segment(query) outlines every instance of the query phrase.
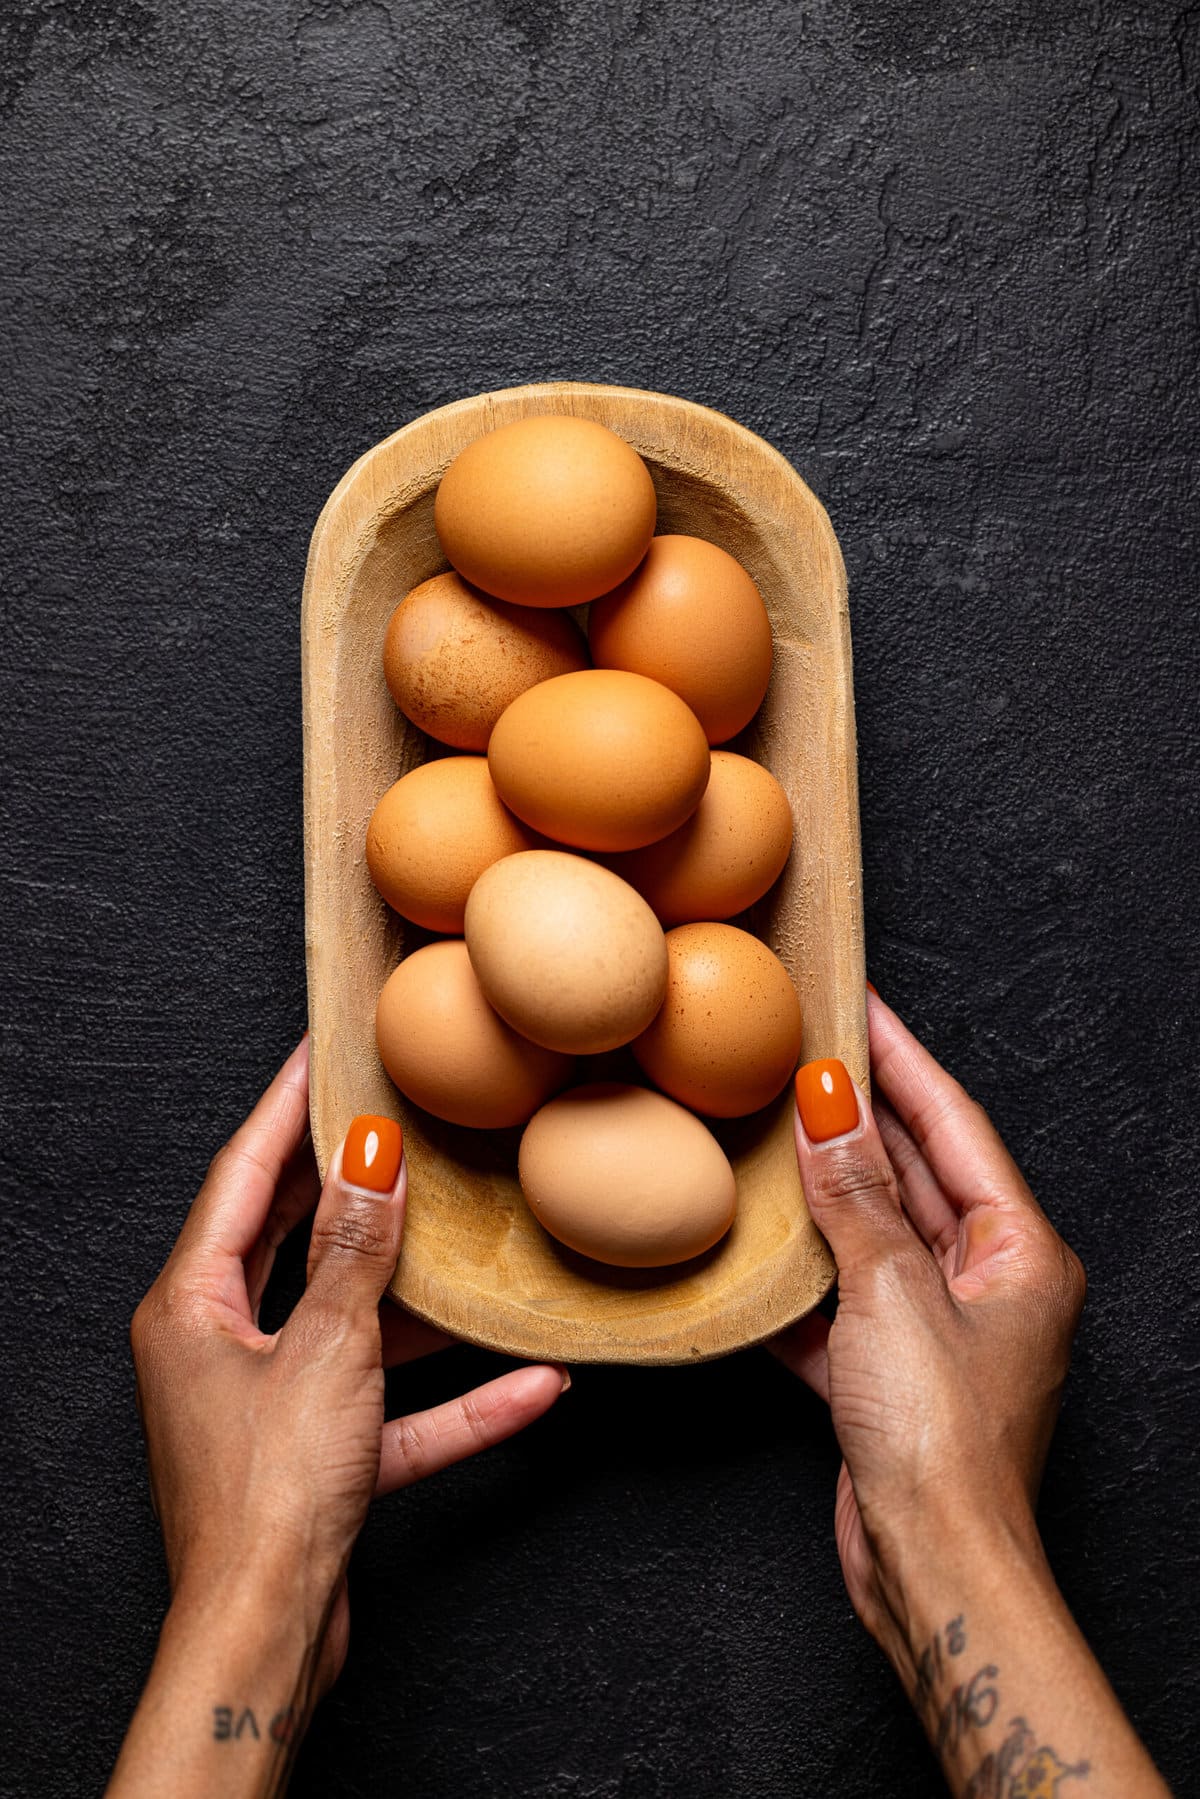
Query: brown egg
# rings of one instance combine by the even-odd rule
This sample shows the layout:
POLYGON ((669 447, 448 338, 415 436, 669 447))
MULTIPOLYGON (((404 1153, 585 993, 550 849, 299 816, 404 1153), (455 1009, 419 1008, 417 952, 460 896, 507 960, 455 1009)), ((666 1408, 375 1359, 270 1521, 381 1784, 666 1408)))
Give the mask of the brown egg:
POLYGON ((756 584, 736 560, 720 547, 690 536, 666 535, 654 538, 643 562, 621 586, 598 601, 589 614, 589 642, 596 667, 630 670, 660 681, 682 697, 700 720, 711 745, 728 741, 748 723, 765 697, 772 666, 772 634, 768 616, 756 584))
POLYGON ((710 757, 702 728, 682 701, 659 683, 625 671, 587 670, 546 681, 522 694, 503 714, 492 734, 487 756, 496 788, 506 804, 537 831, 575 847, 599 852, 639 848, 675 830, 696 808, 708 782, 710 757))
POLYGON ((510 1024, 534 1042, 571 1054, 597 1054, 628 1042, 644 1029, 664 999, 667 959, 662 929, 646 901, 614 874, 590 861, 558 851, 542 850, 512 856, 486 870, 472 890, 466 909, 466 940, 477 977, 489 1001, 510 1024))
POLYGON ((626 1267, 661 1267, 694 1257, 718 1242, 732 1223, 736 1200, 736 1180, 726 1156, 707 1128, 688 1111, 657 1093, 629 1085, 595 1084, 571 1089, 542 1108, 528 1124, 520 1145, 519 1174, 522 1189, 534 1215, 553 1236, 575 1250, 603 1262, 626 1267))
POLYGON ((451 1123, 479 1128, 503 1128, 523 1123, 548 1097, 567 1082, 573 1066, 571 1059, 531 1044, 511 1029, 488 1004, 475 978, 463 940, 431 943, 408 956, 389 977, 381 992, 376 1013, 376 1040, 383 1065, 401 1092, 420 1107, 451 1123))
POLYGON ((559 607, 586 602, 620 583, 643 558, 654 529, 657 500, 644 462, 623 439, 595 421, 549 414, 507 423, 470 444, 452 461, 437 490, 434 524, 448 560, 469 581, 502 599, 536 607, 559 607))
POLYGON ((748 933, 723 923, 691 923, 672 930, 666 935, 669 963, 666 999, 653 1022, 631 1047, 640 1067, 658 1086, 685 1105, 710 1116, 735 1117, 755 1111, 776 1097, 793 1074, 801 1047, 801 1009, 791 978, 772 950, 748 933))
POLYGON ((756 762, 728 751, 712 751, 710 780, 696 812, 673 834, 645 848, 605 859, 605 863, 647 898, 663 925, 729 918, 752 904, 772 886, 788 860, 794 827, 788 798, 771 773, 756 762))
POLYGON ((419 729, 447 744, 468 750, 485 751, 492 728, 502 712, 518 695, 542 680, 588 667, 587 643, 571 618, 564 613, 516 606, 486 596, 453 571, 435 576, 412 590, 394 610, 385 637, 383 656, 385 678, 397 705, 419 729))
POLYGON ((467 897, 482 870, 504 857, 536 846, 541 840, 504 807, 493 786, 485 757, 463 755, 421 764, 392 785, 376 805, 367 830, 366 857, 370 875, 386 902, 405 917, 435 932, 461 933, 467 897))

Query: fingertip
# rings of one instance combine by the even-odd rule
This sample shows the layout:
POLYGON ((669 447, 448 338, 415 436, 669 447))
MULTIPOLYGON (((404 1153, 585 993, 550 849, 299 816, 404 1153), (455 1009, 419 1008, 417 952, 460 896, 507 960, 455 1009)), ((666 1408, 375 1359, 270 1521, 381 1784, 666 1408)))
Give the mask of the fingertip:
POLYGON ((500 1376, 494 1387, 495 1398, 509 1418, 518 1421, 515 1428, 531 1423, 550 1411, 571 1385, 570 1376, 564 1366, 548 1363, 527 1365, 500 1376))
POLYGON ((396 1120, 382 1115, 362 1114, 353 1119, 341 1146, 341 1178, 349 1185, 377 1194, 388 1193, 398 1186, 403 1164, 403 1131, 396 1120))
POLYGON ((797 1113, 804 1138, 809 1146, 820 1146, 851 1134, 861 1124, 861 1111, 858 1090, 843 1062, 837 1058, 821 1058, 806 1063, 798 1070, 794 1081, 797 1113))
POLYGON ((571 1385, 571 1375, 565 1365, 547 1363, 530 1365, 514 1371, 508 1378, 510 1382, 510 1395, 537 1405, 538 1409, 548 1409, 571 1385))
POLYGON ((309 1290, 317 1284, 342 1286, 355 1304, 369 1302, 375 1309, 394 1275, 402 1239, 407 1197, 407 1165, 400 1126, 392 1119, 366 1114, 356 1117, 331 1158, 313 1223, 308 1260, 309 1290))

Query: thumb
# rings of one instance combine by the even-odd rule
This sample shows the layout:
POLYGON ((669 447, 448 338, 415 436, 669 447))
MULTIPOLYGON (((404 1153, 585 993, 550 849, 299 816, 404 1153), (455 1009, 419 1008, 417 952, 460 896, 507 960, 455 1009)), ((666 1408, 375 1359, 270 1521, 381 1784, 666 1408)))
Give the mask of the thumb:
POLYGON ((308 1261, 308 1294, 330 1300, 345 1310, 375 1310, 395 1270, 402 1234, 407 1185, 401 1128, 393 1119, 362 1114, 353 1120, 342 1145, 331 1161, 313 1222, 308 1261))
POLYGON ((828 1242, 841 1272, 921 1247, 905 1217, 894 1172, 867 1103, 840 1059, 823 1059, 804 1064, 795 1077, 796 1100, 795 1137, 802 1184, 812 1217, 828 1242))

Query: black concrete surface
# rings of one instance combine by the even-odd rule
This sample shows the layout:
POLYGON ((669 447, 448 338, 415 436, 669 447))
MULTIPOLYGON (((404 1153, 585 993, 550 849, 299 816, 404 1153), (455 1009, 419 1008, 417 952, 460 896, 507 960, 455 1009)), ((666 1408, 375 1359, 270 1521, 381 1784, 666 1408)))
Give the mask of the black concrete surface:
MULTIPOLYGON (((3 1007, 5 1639, 0 1788, 17 1796, 97 1792, 148 1667, 165 1588, 134 1413, 126 1327, 206 1166, 305 1023, 297 606, 308 534, 325 495, 358 452, 425 409, 463 394, 546 376, 667 389, 725 410, 778 445, 829 504, 851 575, 870 968, 880 988, 990 1108, 1092 1281, 1041 1515, 1054 1567, 1135 1722, 1181 1792, 1197 1767, 1196 1202, 1196 196, 1200 11, 1194 6, 955 0, 545 0, 5 0, 0 15, 3 373, 3 1007)), ((761 1352, 686 1372, 583 1371, 555 1417, 514 1444, 377 1509, 355 1558, 352 1659, 301 1756, 296 1792, 523 1799, 928 1795, 937 1776, 891 1675, 849 1612, 831 1540, 835 1450, 823 1412, 761 1352)), ((448 1392, 495 1366, 460 1349, 396 1385, 396 1404, 448 1392)))

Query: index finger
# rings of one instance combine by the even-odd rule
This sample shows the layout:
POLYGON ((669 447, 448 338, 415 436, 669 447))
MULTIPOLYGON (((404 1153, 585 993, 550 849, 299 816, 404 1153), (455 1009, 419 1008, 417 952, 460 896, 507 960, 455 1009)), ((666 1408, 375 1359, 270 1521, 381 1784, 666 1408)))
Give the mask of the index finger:
POLYGON ((1045 1218, 1021 1172, 984 1110, 940 1064, 881 999, 871 994, 867 1001, 872 1075, 878 1087, 952 1205, 961 1212, 979 1205, 1011 1210, 1020 1209, 1045 1218))
POLYGON ((184 1223, 177 1248, 184 1254, 202 1248, 244 1260, 260 1237, 285 1165, 304 1140, 308 1123, 309 1040, 306 1034, 271 1082, 248 1116, 218 1153, 184 1223))

